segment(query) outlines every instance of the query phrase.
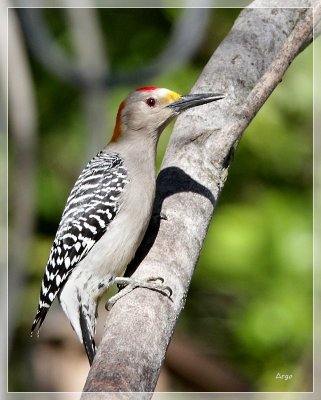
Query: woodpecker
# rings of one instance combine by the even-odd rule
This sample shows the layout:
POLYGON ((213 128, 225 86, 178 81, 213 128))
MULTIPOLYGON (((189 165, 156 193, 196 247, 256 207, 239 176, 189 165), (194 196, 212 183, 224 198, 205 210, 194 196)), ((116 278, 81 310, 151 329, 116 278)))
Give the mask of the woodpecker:
POLYGON ((171 292, 169 288, 156 282, 157 278, 146 279, 145 283, 122 277, 128 264, 133 258, 137 249, 141 242, 151 217, 155 193, 156 173, 156 147, 161 133, 169 122, 184 110, 224 98, 223 94, 192 94, 184 96, 164 88, 151 86, 137 89, 120 104, 112 137, 110 141, 87 165, 80 175, 73 188, 67 201, 49 256, 41 286, 38 308, 31 330, 31 334, 38 326, 38 332, 52 303, 57 295, 64 311, 80 341, 84 346, 91 366, 96 352, 95 336, 98 301, 104 292, 114 284, 128 285, 125 290, 120 292, 108 301, 112 305, 122 294, 128 292, 137 286, 171 292))

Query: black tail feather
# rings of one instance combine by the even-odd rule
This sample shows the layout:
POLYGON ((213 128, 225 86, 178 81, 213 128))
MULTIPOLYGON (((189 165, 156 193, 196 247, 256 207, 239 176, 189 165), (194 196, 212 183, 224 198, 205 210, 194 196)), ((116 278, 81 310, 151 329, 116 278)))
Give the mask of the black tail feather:
POLYGON ((79 309, 80 327, 81 327, 83 343, 89 362, 90 366, 92 365, 96 352, 96 347, 94 339, 91 335, 88 329, 88 326, 86 321, 85 316, 82 310, 82 308, 80 305, 79 309))
POLYGON ((38 324, 38 333, 44 320, 49 309, 50 308, 42 307, 42 308, 38 309, 37 313, 31 328, 31 336, 38 324))

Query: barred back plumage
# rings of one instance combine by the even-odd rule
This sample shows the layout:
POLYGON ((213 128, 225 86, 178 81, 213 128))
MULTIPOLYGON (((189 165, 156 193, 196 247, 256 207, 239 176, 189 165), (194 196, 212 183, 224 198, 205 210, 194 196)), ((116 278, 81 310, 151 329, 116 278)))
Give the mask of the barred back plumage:
POLYGON ((49 308, 55 298, 62 288, 68 277, 76 266, 88 253, 106 231, 110 223, 119 211, 121 206, 121 196, 128 181, 127 171, 119 154, 101 151, 89 162, 74 185, 66 204, 49 257, 41 287, 38 309, 31 331, 34 331, 38 324, 39 330, 49 308))

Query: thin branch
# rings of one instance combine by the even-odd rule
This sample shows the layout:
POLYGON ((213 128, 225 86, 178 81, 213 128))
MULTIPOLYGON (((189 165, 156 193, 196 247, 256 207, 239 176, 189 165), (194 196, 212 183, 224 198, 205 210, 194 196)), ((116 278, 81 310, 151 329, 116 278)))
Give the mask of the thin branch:
MULTIPOLYGON (((218 198, 223 188, 232 154, 245 129, 282 78, 287 68, 298 53, 312 30, 312 9, 249 8, 242 11, 231 31, 214 54, 194 87, 192 92, 222 92, 227 94, 226 99, 220 102, 192 110, 178 118, 157 181, 157 192, 155 204, 155 213, 164 212, 168 220, 152 220, 142 245, 130 267, 131 272, 139 265, 133 275, 138 279, 154 276, 162 276, 173 291, 172 302, 160 294, 142 289, 137 289, 117 302, 107 318, 104 335, 84 388, 84 392, 108 392, 113 391, 150 392, 154 390, 162 363, 178 317, 184 305, 192 275, 218 198)), ((251 5, 259 7, 260 1, 254 1, 251 5)))
MULTIPOLYGON (((21 21, 30 49, 38 60, 50 71, 63 80, 70 84, 84 89, 96 87, 100 88, 105 87, 114 87, 118 85, 133 85, 147 80, 152 78, 159 73, 185 62, 193 56, 205 34, 208 25, 209 17, 207 8, 188 8, 183 9, 175 23, 170 38, 163 51, 153 60, 148 65, 130 72, 122 73, 109 71, 93 73, 90 68, 80 68, 74 62, 57 43, 53 38, 45 22, 41 9, 34 8, 32 9, 23 8, 19 9, 19 13, 21 21)), ((209 0, 204 0, 203 6, 210 5, 209 0)))
MULTIPOLYGON (((101 27, 99 21, 97 10, 94 8, 81 9, 71 7, 74 5, 68 0, 64 0, 60 2, 66 6, 63 13, 67 16, 69 30, 71 35, 74 50, 76 55, 78 68, 85 73, 90 70, 94 76, 101 76, 108 74, 109 68, 107 53, 105 49, 101 27)), ((84 115, 86 131, 86 139, 84 142, 86 151, 84 151, 89 159, 96 153, 96 149, 106 142, 107 107, 108 89, 93 85, 86 90, 81 90, 81 98, 84 115)), ((88 3, 88 7, 95 7, 95 2, 88 3)))
POLYGON ((214 356, 210 357, 206 354, 206 349, 199 344, 188 338, 183 336, 175 335, 171 341, 166 355, 165 366, 174 376, 179 378, 181 382, 185 382, 188 387, 192 388, 192 391, 203 392, 248 392, 253 389, 249 383, 245 378, 240 376, 226 361, 214 356))

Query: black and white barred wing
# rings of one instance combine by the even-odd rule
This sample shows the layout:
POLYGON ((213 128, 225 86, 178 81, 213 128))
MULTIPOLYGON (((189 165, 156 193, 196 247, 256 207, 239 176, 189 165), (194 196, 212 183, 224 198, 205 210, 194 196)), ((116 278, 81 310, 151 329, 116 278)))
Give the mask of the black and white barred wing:
POLYGON ((85 256, 106 231, 110 223, 118 212, 121 206, 121 196, 128 182, 126 170, 119 155, 115 153, 107 153, 102 151, 90 161, 79 177, 67 201, 49 257, 41 287, 38 309, 31 331, 39 324, 39 329, 48 310, 56 296, 62 288, 70 273, 85 256))

